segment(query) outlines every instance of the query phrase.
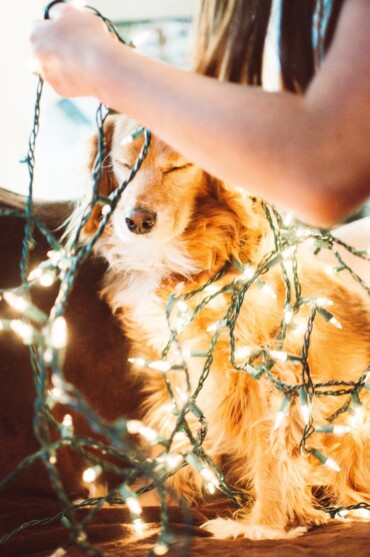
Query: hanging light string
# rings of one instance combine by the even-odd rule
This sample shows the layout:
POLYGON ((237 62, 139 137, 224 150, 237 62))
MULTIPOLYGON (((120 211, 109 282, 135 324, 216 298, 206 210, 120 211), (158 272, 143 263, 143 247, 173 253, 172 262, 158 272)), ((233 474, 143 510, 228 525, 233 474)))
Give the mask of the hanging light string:
MULTIPOLYGON (((339 273, 347 270, 369 295, 369 288, 345 261, 338 247, 369 262, 370 250, 358 250, 333 237, 329 232, 308 228, 263 203, 264 212, 273 236, 273 249, 263 256, 255 269, 250 269, 235 261, 228 262, 223 269, 195 290, 183 293, 176 289, 168 301, 166 312, 170 332, 168 342, 158 362, 136 356, 130 361, 161 375, 166 386, 169 406, 175 419, 166 438, 138 420, 121 418, 109 423, 101 417, 75 386, 66 380, 63 369, 68 338, 64 312, 80 266, 89 256, 109 221, 124 190, 140 169, 150 145, 150 132, 142 127, 134 132, 144 138, 142 149, 128 178, 108 196, 101 196, 99 186, 106 152, 103 126, 109 111, 101 105, 97 109, 98 153, 93 167, 90 201, 69 245, 64 248, 39 217, 33 213, 33 182, 36 140, 39 129, 40 106, 43 82, 40 78, 37 85, 34 121, 25 162, 29 169, 29 190, 25 210, 0 209, 0 217, 14 217, 26 220, 21 260, 21 286, 0 290, 0 297, 19 314, 19 319, 0 318, 0 331, 9 331, 17 335, 31 350, 31 362, 35 383, 34 431, 41 449, 24 459, 0 484, 2 490, 35 462, 43 463, 62 510, 54 517, 26 522, 0 539, 0 545, 27 528, 49 524, 60 519, 71 534, 66 546, 75 544, 88 555, 103 556, 103 552, 88 542, 86 528, 104 504, 126 505, 130 513, 134 530, 139 537, 145 530, 140 500, 142 494, 152 490, 157 492, 160 502, 161 531, 149 555, 165 555, 175 541, 169 530, 167 499, 167 481, 185 467, 190 467, 201 478, 206 492, 220 491, 237 506, 244 503, 248 495, 228 485, 223 474, 204 449, 204 442, 207 438, 208 423, 198 399, 211 372, 216 349, 221 339, 228 338, 230 349, 229 361, 233 371, 246 374, 256 381, 265 379, 283 396, 275 427, 288 415, 292 400, 299 403, 304 420, 300 449, 303 454, 335 469, 336 463, 309 443, 313 433, 341 435, 350 431, 350 427, 335 422, 344 413, 361 414, 363 392, 370 389, 369 368, 360 374, 357 381, 332 381, 316 383, 312 380, 308 360, 311 337, 317 319, 323 319, 331 326, 340 326, 321 299, 303 297, 298 273, 297 252, 301 244, 312 243, 316 251, 331 250, 338 264, 331 271, 339 273), (284 308, 274 350, 265 346, 253 347, 240 361, 236 331, 240 312, 250 287, 256 287, 274 296, 264 277, 273 267, 280 270, 285 290, 284 308), (87 465, 83 477, 85 483, 95 483, 103 472, 115 473, 119 484, 104 497, 90 498, 77 505, 71 503, 57 467, 59 450, 65 446, 85 459, 87 465), (230 302, 221 319, 211 327, 211 339, 207 350, 194 350, 185 355, 181 334, 201 316, 203 311, 225 295, 229 296, 230 302), (300 355, 284 352, 284 340, 299 310, 309 308, 300 355), (314 423, 311 411, 315 397, 345 397, 324 425, 314 423), (40 284, 46 287, 59 281, 58 294, 48 315, 32 302, 32 287, 40 284), (47 259, 29 274, 30 252, 35 227, 51 247, 47 259), (81 244, 80 235, 97 202, 105 208, 97 230, 87 243, 81 244), (278 365, 282 360, 301 367, 301 381, 293 385, 279 379, 278 365), (198 383, 192 389, 186 360, 190 358, 205 358, 198 383), (94 434, 105 441, 74 433, 73 420, 70 411, 82 416, 94 434), (187 440, 190 448, 179 452, 175 448, 175 439, 180 434, 187 440), (185 387, 179 394, 171 379, 172 372, 183 377, 185 387), (60 422, 54 417, 52 411, 56 402, 64 406, 66 413, 60 422), (147 486, 135 490, 132 483, 143 478, 147 486), (81 522, 77 511, 86 507, 90 510, 81 522), (153 445, 160 449, 156 458, 150 457, 153 445), (230 270, 234 278, 221 286, 230 270), (179 354, 178 361, 171 362, 172 353, 179 354)), ((369 505, 364 502, 348 507, 324 507, 333 517, 355 509, 363 511, 370 510, 369 505)), ((93 8, 89 7, 123 43, 112 23, 93 8)), ((45 18, 48 14, 53 2, 46 9, 45 18)))

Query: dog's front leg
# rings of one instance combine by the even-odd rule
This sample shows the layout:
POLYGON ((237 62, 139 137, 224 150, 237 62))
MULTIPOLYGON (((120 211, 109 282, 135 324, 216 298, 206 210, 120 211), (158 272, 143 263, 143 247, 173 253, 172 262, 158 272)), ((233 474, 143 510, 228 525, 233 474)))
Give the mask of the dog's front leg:
POLYGON ((310 487, 307 483, 308 473, 308 463, 299 453, 295 447, 293 451, 288 447, 285 431, 273 431, 271 436, 271 427, 265 426, 257 432, 251 432, 249 445, 255 449, 248 451, 248 466, 254 488, 255 500, 251 509, 243 509, 236 512, 234 519, 216 519, 206 523, 205 528, 220 538, 239 537, 246 537, 252 539, 269 539, 290 538, 298 536, 306 531, 308 525, 321 523, 327 520, 327 514, 314 508, 310 487))

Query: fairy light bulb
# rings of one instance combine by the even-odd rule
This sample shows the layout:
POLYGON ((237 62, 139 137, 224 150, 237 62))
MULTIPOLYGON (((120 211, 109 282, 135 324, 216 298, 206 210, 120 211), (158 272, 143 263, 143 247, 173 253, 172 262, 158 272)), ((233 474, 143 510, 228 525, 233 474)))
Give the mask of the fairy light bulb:
POLYGON ((72 427, 73 423, 73 420, 71 415, 70 414, 66 414, 63 418, 62 423, 62 425, 69 428, 72 427))
POLYGON ((141 536, 142 535, 144 534, 145 530, 145 525, 144 521, 140 518, 137 518, 133 520, 133 526, 136 533, 141 536))
POLYGON ((292 320, 294 313, 293 308, 289 306, 289 307, 286 308, 284 312, 284 321, 286 325, 289 325, 292 320))
POLYGON ((137 420, 128 420, 126 423, 126 428, 129 433, 134 435, 138 434, 144 437, 145 439, 153 444, 158 441, 158 433, 153 429, 144 425, 141 421, 137 420))
POLYGON ((299 395, 300 411, 304 421, 305 425, 309 425, 311 415, 310 410, 308 403, 306 390, 302 387, 299 391, 299 395))
POLYGON ((326 456, 322 453, 316 449, 313 449, 311 452, 312 455, 319 460, 319 462, 327 468, 333 471, 338 472, 340 471, 340 467, 337 462, 330 458, 326 456))
POLYGON ((130 511, 132 513, 136 515, 141 515, 142 513, 142 508, 137 497, 131 496, 130 496, 126 498, 126 504, 130 511))
POLYGON ((63 316, 58 316, 53 322, 50 329, 50 337, 49 342, 51 347, 55 349, 61 349, 66 347, 67 341, 67 327, 66 322, 63 316))
POLYGON ((270 356, 271 356, 275 359, 281 361, 286 362, 288 358, 288 353, 284 351, 270 350, 270 356))
POLYGON ((208 332, 215 332, 222 329, 227 327, 227 320, 220 320, 210 325, 207 329, 208 332))
POLYGON ((341 323, 340 323, 334 316, 329 319, 329 323, 337 328, 341 330, 343 328, 341 323))
POLYGON ((18 312, 23 313, 27 308, 29 304, 28 303, 23 297, 14 294, 10 292, 5 292, 3 295, 4 298, 10 306, 18 311, 18 312))
POLYGON ((128 433, 133 435, 138 434, 140 430, 143 426, 143 424, 141 421, 137 420, 128 420, 126 423, 126 428, 128 432, 128 433))
POLYGON ((352 431, 351 427, 347 425, 337 424, 339 425, 332 425, 327 424, 319 426, 321 425, 315 427, 315 431, 321 433, 331 433, 337 436, 342 436, 352 431))
POLYGON ((329 458, 327 458, 324 464, 326 467, 334 471, 338 472, 340 471, 340 467, 333 459, 329 458))
POLYGON ((276 298, 277 300, 277 296, 274 290, 266 283, 265 282, 261 288, 261 289, 264 294, 275 300, 276 298))
POLYGON ((250 347, 242 347, 238 349, 235 352, 234 356, 236 360, 241 360, 243 361, 248 359, 251 355, 253 351, 252 350, 250 347))
POLYGON ((353 428, 357 428, 363 424, 364 418, 364 411, 363 406, 357 393, 355 392, 351 394, 351 406, 350 410, 351 414, 350 419, 350 423, 353 428))
POLYGON ((163 542, 159 542, 154 546, 153 551, 154 555, 158 556, 159 557, 163 556, 167 554, 169 550, 169 546, 163 542))
POLYGON ((25 344, 31 344, 33 339, 33 327, 28 324, 20 320, 11 320, 10 323, 10 327, 14 332, 20 336, 25 344))
POLYGON ((242 276, 243 279, 245 279, 249 280, 254 276, 255 272, 255 271, 251 266, 247 265, 245 265, 243 269, 242 276))
POLYGON ((66 439, 72 437, 74 432, 72 416, 70 414, 66 414, 63 418, 62 422, 61 433, 62 438, 66 439))
POLYGON ((318 297, 317 299, 316 297, 316 304, 323 307, 329 307, 333 305, 334 303, 333 301, 327 298, 322 297, 318 297))
POLYGON ((219 482, 217 478, 213 472, 209 467, 204 467, 200 470, 200 474, 205 481, 205 486, 207 490, 210 494, 214 494, 216 490, 217 487, 219 487, 219 482))
POLYGON ((283 218, 283 223, 285 227, 290 227, 294 221, 294 218, 293 213, 289 212, 285 214, 283 218))
POLYGON ((128 358, 128 362, 129 362, 136 366, 134 367, 142 368, 146 367, 146 366, 148 362, 143 358, 137 357, 139 358, 128 358))
POLYGON ((127 136, 122 139, 121 144, 122 146, 130 144, 133 142, 138 138, 144 133, 145 129, 144 127, 140 127, 132 132, 127 136))
POLYGON ((277 430, 280 426, 282 423, 284 419, 288 414, 292 398, 291 396, 286 395, 283 400, 280 407, 275 420, 274 429, 277 430))
POLYGON ((101 466, 97 465, 96 466, 90 467, 84 470, 82 477, 83 481, 88 484, 93 483, 95 482, 102 472, 102 470, 101 466))
POLYGON ((154 361, 150 363, 149 362, 148 367, 156 371, 158 371, 164 373, 168 372, 172 367, 172 365, 170 362, 164 361, 154 361))

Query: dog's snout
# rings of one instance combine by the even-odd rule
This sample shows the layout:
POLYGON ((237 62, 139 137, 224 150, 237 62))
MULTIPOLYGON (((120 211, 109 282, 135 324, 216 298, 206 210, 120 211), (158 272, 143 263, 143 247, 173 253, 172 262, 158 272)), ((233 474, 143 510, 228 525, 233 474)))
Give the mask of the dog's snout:
POLYGON ((145 209, 132 209, 126 216, 125 221, 127 226, 130 231, 136 234, 146 234, 150 232, 155 225, 157 216, 156 213, 145 209))

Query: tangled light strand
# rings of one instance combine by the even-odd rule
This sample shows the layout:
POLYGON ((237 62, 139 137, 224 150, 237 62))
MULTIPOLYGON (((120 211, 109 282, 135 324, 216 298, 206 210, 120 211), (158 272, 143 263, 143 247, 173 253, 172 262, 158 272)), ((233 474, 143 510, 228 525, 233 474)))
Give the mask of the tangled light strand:
MULTIPOLYGON (((215 349, 221 337, 226 331, 230 346, 230 363, 235 371, 248 374, 257 381, 264 376, 282 396, 282 403, 277 417, 276 428, 288 413, 293 399, 298 400, 305 418, 300 447, 302 452, 335 469, 336 463, 308 443, 312 433, 339 434, 344 432, 334 421, 342 413, 361 410, 360 395, 364 389, 370 389, 367 368, 356 381, 334 381, 314 384, 307 364, 312 331, 317 318, 323 318, 332 326, 339 326, 321 301, 303 298, 298 275, 296 253, 298 246, 307 241, 313 241, 317 250, 328 249, 334 254, 338 263, 337 272, 347 271, 369 293, 369 289, 359 276, 347 265, 338 250, 338 246, 359 257, 370 261, 370 251, 352 248, 325 231, 313 230, 291 222, 287 223, 274 208, 264 205, 265 214, 273 234, 274 247, 251 272, 233 261, 198 289, 184 294, 174 292, 168 303, 166 312, 172 333, 159 361, 147 361, 138 357, 133 359, 133 364, 147 367, 155 373, 161 373, 167 388, 168 398, 176 418, 174 428, 166 439, 137 420, 119 419, 111 423, 102 419, 77 388, 65 379, 63 369, 67 340, 63 314, 80 266, 89 256, 94 246, 101 236, 125 188, 139 170, 150 144, 150 132, 142 128, 136 132, 145 135, 142 150, 128 178, 108 197, 100 196, 99 185, 105 153, 104 134, 105 109, 100 105, 97 111, 98 153, 92 173, 92 191, 90 203, 68 248, 64 248, 47 227, 32 211, 34 154, 39 125, 40 105, 43 81, 38 79, 34 120, 26 160, 30 175, 29 191, 25 211, 1 208, 0 216, 23 218, 26 222, 20 267, 22 284, 18 288, 0 290, 1 297, 20 314, 20 319, 0 319, 0 330, 12 331, 30 346, 32 367, 36 389, 35 418, 35 433, 41 448, 20 462, 16 469, 0 482, 0 488, 4 488, 33 463, 43 462, 54 490, 61 504, 62 511, 53 517, 26 522, 0 539, 1 545, 26 528, 45 525, 61 519, 71 533, 70 540, 89 555, 102 557, 103 552, 88 542, 86 527, 104 504, 127 505, 135 528, 139 535, 144 527, 139 499, 143 493, 155 488, 160 498, 161 531, 150 555, 164 555, 174 541, 169 531, 166 480, 185 466, 190 466, 201 476, 206 490, 221 492, 237 505, 245 498, 244 494, 227 485, 224 476, 203 448, 207 432, 207 419, 197 401, 211 370, 215 349), (264 276, 274 265, 280 268, 285 286, 284 310, 278 335, 278 346, 271 350, 262 346, 244 357, 242 363, 238 362, 235 330, 246 293, 254 284, 265 290, 264 276), (204 352, 192 352, 191 357, 204 357, 205 361, 198 384, 191 392, 189 373, 183 356, 181 364, 169 361, 172 346, 184 356, 181 345, 181 334, 201 313, 203 309, 225 293, 231 294, 231 302, 226 312, 215 325, 209 348, 204 352), (102 471, 114 473, 119 479, 119 484, 104 497, 90 498, 77 505, 71 503, 56 466, 58 450, 66 446, 86 459, 88 465, 83 476, 92 483, 102 471), (290 323, 301 307, 306 305, 310 307, 300 356, 284 352, 283 345, 290 323), (30 293, 34 284, 47 284, 60 280, 58 295, 48 316, 33 304, 30 293), (68 413, 59 423, 51 413, 55 401, 83 416, 94 433, 98 434, 106 441, 98 441, 92 437, 73 434, 73 421, 68 413), (325 424, 315 424, 310 411, 314 397, 347 397, 325 424), (28 275, 29 252, 35 227, 45 237, 51 249, 46 260, 28 275), (274 372, 275 363, 282 361, 295 361, 302 368, 301 383, 289 384, 279 380, 274 372), (80 246, 79 237, 97 202, 106 207, 97 230, 88 243, 80 246), (179 401, 174 392, 168 372, 173 370, 185 375, 186 389, 179 401), (182 454, 172 450, 173 441, 178 433, 184 434, 192 447, 182 454), (240 272, 241 276, 218 289, 217 283, 232 266, 240 272), (136 442, 137 434, 150 446, 157 445, 164 448, 156 459, 149 458, 145 446, 136 442), (184 303, 180 327, 172 326, 173 311, 184 303), (148 480, 148 486, 134 491, 132 483, 141 478, 148 480), (205 295, 192 311, 186 302, 200 295, 205 295), (77 511, 86 507, 91 508, 82 522, 78 520, 77 511), (188 420, 189 415, 200 425, 194 434, 188 420), (292 266, 293 282, 289 277, 285 266, 288 260, 292 266), (52 441, 51 432, 60 437, 52 441)), ((354 509, 370 510, 369 504, 361 503, 345 508, 325 507, 332 517, 354 509)), ((111 22, 90 7, 121 40, 111 22)), ((47 18, 50 4, 45 13, 47 18)))

